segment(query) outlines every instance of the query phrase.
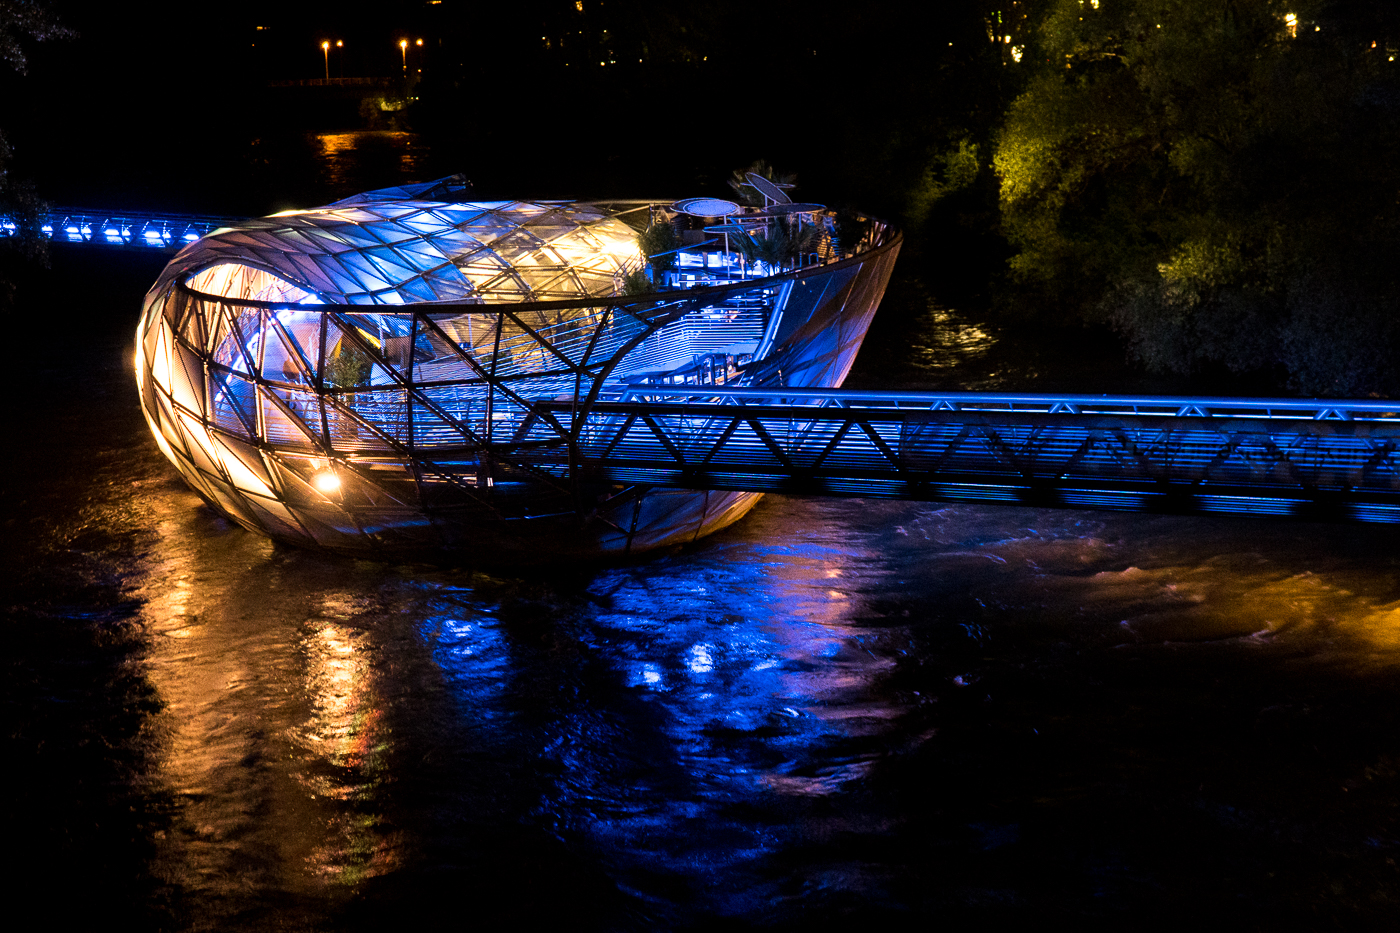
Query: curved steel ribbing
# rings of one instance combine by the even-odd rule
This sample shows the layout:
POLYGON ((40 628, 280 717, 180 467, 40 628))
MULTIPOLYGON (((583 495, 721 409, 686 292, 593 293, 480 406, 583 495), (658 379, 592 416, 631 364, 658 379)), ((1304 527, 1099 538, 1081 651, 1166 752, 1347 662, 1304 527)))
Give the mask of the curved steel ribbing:
MULTIPOLYGON (((862 339, 900 246, 899 234, 878 224, 858 255, 765 278, 646 295, 494 304, 451 302, 385 305, 266 302, 202 294, 177 277, 148 303, 139 334, 137 366, 144 410, 162 448, 200 495, 237 522, 283 540, 353 551, 429 550, 466 544, 483 525, 540 519, 596 519, 603 529, 621 527, 608 510, 619 506, 617 489, 591 486, 578 471, 578 429, 594 404, 690 359, 767 342, 765 358, 750 361, 738 379, 746 384, 839 384, 862 339), (538 403, 568 401, 563 417, 538 403)), ((632 530, 624 536, 630 546, 641 509, 631 493, 632 530)), ((652 541, 670 540, 659 525, 652 541)))

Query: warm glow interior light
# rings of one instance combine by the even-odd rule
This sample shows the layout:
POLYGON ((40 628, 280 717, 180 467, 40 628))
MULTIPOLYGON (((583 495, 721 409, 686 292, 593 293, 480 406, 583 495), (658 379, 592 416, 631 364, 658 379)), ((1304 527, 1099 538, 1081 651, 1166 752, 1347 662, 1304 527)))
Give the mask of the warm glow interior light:
POLYGON ((331 494, 340 490, 341 483, 338 477, 334 473, 327 471, 316 474, 313 478, 313 485, 320 492, 326 494, 331 494))

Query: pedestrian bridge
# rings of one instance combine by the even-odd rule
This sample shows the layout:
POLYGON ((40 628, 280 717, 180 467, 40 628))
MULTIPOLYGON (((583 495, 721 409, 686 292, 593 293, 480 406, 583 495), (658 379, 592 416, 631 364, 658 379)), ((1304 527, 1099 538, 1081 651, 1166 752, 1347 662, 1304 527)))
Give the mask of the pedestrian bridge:
POLYGON ((629 484, 839 496, 980 502, 1170 513, 1228 513, 1322 520, 1400 522, 1400 402, 1178 397, 879 392, 811 389, 644 386, 581 410, 569 401, 539 403, 535 411, 553 417, 528 419, 516 437, 542 441, 534 457, 539 468, 562 469, 568 452, 581 477, 629 484))
MULTIPOLYGON (((57 207, 39 216, 39 234, 52 242, 115 248, 125 248, 173 253, 219 228, 237 223, 239 218, 217 216, 57 207)), ((9 216, 0 216, 0 236, 15 236, 19 232, 16 220, 9 216)))

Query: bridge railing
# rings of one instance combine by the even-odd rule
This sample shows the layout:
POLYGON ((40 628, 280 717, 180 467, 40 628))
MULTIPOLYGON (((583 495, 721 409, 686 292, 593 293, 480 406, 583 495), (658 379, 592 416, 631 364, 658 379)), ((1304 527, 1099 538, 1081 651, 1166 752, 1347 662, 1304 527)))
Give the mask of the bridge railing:
MULTIPOLYGON (((60 207, 39 215, 39 234, 48 240, 63 243, 147 249, 165 252, 175 252, 215 230, 237 222, 236 218, 207 215, 137 212, 60 207)), ((0 216, 0 236, 11 237, 20 234, 18 222, 12 216, 0 216)))
MULTIPOLYGON (((637 386, 577 413, 561 402, 539 402, 568 431, 572 465, 594 480, 650 485, 952 501, 962 500, 1183 513, 1236 513, 1350 521, 1400 522, 1400 404, 1382 401, 872 392, 821 389, 637 386)), ((564 447, 541 447, 536 454, 542 467, 564 468, 564 447)), ((542 424, 532 440, 549 441, 542 424)))
POLYGON ((1120 415, 1162 418, 1219 418, 1318 421, 1400 421, 1400 401, 1128 395, 1063 395, 961 392, 909 392, 784 387, 742 388, 718 388, 711 386, 646 386, 629 387, 616 400, 620 402, 652 402, 675 404, 784 405, 825 408, 868 408, 962 412, 993 412, 1058 415, 1120 415))

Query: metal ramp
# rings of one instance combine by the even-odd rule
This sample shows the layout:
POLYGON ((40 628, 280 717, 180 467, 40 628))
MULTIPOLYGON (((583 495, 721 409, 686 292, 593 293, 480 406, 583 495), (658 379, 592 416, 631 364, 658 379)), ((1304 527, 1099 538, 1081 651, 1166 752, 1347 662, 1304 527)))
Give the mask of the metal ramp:
POLYGON ((528 457, 537 468, 579 479, 641 485, 924 500, 967 501, 1174 513, 1230 513, 1341 521, 1400 522, 1400 402, 1276 399, 867 392, 815 389, 645 386, 579 410, 569 401, 536 403, 540 417, 524 427, 517 439, 536 443, 528 457))

